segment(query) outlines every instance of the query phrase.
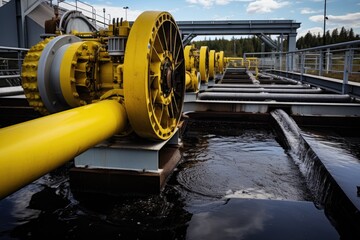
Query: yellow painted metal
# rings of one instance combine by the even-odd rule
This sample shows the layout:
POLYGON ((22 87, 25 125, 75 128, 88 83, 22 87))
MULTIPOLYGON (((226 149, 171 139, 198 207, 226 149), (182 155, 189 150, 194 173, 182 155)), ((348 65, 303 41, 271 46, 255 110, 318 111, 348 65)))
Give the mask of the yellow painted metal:
POLYGON ((185 45, 184 52, 185 64, 186 68, 184 68, 188 71, 191 71, 191 68, 195 66, 193 66, 194 61, 192 60, 193 56, 192 50, 193 46, 189 45, 187 45, 186 47, 185 45))
POLYGON ((226 60, 227 65, 231 67, 247 67, 244 64, 244 59, 241 57, 227 57, 226 60))
POLYGON ((184 51, 180 34, 175 21, 171 15, 166 12, 149 11, 143 13, 137 18, 132 27, 127 42, 124 63, 124 96, 126 108, 131 125, 136 133, 140 136, 157 140, 165 140, 171 137, 176 129, 181 115, 185 90, 185 70, 184 51))
POLYGON ((191 92, 196 92, 199 90, 201 82, 200 75, 198 68, 199 64, 199 59, 198 52, 194 45, 186 45, 184 49, 184 54, 186 69, 186 91, 191 92))
POLYGON ((247 68, 250 70, 255 72, 255 77, 259 76, 258 75, 258 58, 254 57, 248 57, 246 58, 247 68))
POLYGON ((219 73, 223 73, 224 71, 225 66, 224 57, 224 51, 220 51, 219 54, 217 61, 218 61, 218 67, 219 73))
POLYGON ((100 102, 54 114, 23 123, 0 129, 0 199, 8 195, 52 170, 62 165, 89 148, 106 139, 125 128, 127 121, 127 115, 124 106, 115 100, 105 100, 100 102))
POLYGON ((100 47, 100 43, 93 41, 86 41, 82 42, 77 42, 63 47, 67 47, 62 58, 59 75, 60 75, 60 85, 62 94, 69 106, 75 107, 91 103, 94 98, 92 90, 94 82, 94 78, 97 74, 98 69, 96 60, 98 51, 100 47))
POLYGON ((186 88, 189 89, 190 89, 192 85, 191 73, 192 72, 186 71, 186 88))
MULTIPOLYGON (((140 15, 131 28, 127 21, 110 25, 108 29, 102 30, 97 33, 76 33, 80 38, 73 42, 64 41, 64 35, 43 41, 33 47, 24 61, 22 77, 26 95, 31 105, 37 110, 46 115, 52 113, 102 100, 108 96, 122 96, 127 95, 125 102, 131 124, 136 133, 143 137, 161 140, 169 139, 175 131, 181 115, 185 88, 185 63, 181 35, 174 20, 170 14, 165 12, 153 12, 149 11, 140 15), (43 100, 37 88, 38 81, 36 72, 40 56, 44 63, 40 65, 50 73, 46 80, 52 80, 48 87, 43 84, 46 94, 43 100), (107 46, 109 42, 118 44, 111 44, 111 52, 107 52, 107 46), (85 41, 79 41, 83 36, 85 41), (126 84, 128 91, 124 89, 126 84)), ((191 64, 195 64, 195 58, 191 58, 191 64)))
POLYGON ((213 79, 215 75, 215 50, 210 50, 209 53, 209 79, 213 79))
POLYGON ((200 89, 201 79, 200 74, 194 67, 190 73, 190 71, 186 71, 186 90, 189 92, 196 92, 200 89))
POLYGON ((208 82, 209 78, 209 50, 207 46, 201 46, 200 50, 199 65, 199 69, 201 77, 201 81, 204 82, 208 82))
POLYGON ((56 96, 62 96, 57 99, 57 104, 61 104, 63 100, 66 105, 65 109, 88 104, 95 100, 99 99, 103 92, 113 88, 113 72, 112 63, 109 66, 110 58, 104 54, 105 49, 101 47, 100 42, 94 41, 83 41, 72 43, 64 42, 59 47, 59 37, 53 38, 48 38, 33 46, 25 57, 22 69, 22 85, 25 90, 25 95, 30 105, 37 111, 45 115, 55 111, 47 110, 44 100, 39 91, 38 86, 38 67, 40 59, 46 46, 58 46, 51 50, 52 54, 48 55, 46 61, 50 58, 54 57, 46 67, 50 73, 52 84, 49 85, 50 89, 45 88, 50 92, 56 93, 56 96), (48 43, 53 41, 58 43, 52 45, 48 43), (111 85, 107 84, 108 81, 111 85))
POLYGON ((44 115, 49 114, 48 110, 44 106, 38 89, 37 80, 37 75, 38 63, 42 52, 45 47, 53 38, 47 38, 31 47, 24 59, 21 76, 22 80, 22 86, 24 90, 25 95, 30 106, 34 108, 37 111, 44 115))

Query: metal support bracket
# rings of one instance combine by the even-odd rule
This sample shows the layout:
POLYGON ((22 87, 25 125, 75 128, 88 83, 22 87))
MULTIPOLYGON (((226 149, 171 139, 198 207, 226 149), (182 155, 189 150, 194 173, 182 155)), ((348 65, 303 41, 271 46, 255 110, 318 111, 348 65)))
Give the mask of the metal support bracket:
POLYGON ((179 134, 177 130, 173 136, 166 141, 158 142, 151 142, 147 140, 137 139, 135 141, 128 140, 124 140, 124 138, 119 138, 115 136, 114 138, 104 142, 88 150, 75 158, 75 167, 91 169, 101 169, 124 170, 128 170, 144 172, 158 172, 162 170, 159 167, 159 151, 166 145, 179 145, 179 134))

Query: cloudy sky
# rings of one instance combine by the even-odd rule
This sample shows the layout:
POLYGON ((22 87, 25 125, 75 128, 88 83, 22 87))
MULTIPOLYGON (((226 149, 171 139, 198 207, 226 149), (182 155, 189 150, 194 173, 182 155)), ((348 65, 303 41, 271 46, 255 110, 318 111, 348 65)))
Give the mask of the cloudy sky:
MULTIPOLYGON (((324 8, 324 0, 297 0, 293 1, 289 0, 146 0, 88 0, 82 1, 93 5, 98 15, 103 16, 103 8, 105 8, 105 17, 121 17, 125 18, 125 11, 123 7, 127 6, 127 16, 128 20, 135 20, 140 13, 147 10, 159 10, 171 12, 176 21, 187 20, 261 20, 280 19, 293 20, 301 23, 301 27, 298 31, 298 37, 303 35, 310 31, 314 33, 320 32, 322 34, 323 30, 324 8)), ((342 27, 353 28, 356 34, 360 34, 360 0, 327 0, 327 17, 326 30, 342 27)), ((89 7, 78 2, 78 6, 91 10, 89 7)))

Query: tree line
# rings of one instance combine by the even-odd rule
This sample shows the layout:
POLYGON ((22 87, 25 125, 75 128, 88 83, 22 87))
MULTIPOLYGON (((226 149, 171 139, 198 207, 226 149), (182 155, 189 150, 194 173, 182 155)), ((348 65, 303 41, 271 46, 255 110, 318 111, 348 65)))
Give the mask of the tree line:
MULTIPOLYGON (((220 51, 224 51, 224 55, 229 57, 232 56, 238 56, 242 57, 245 52, 262 52, 262 43, 260 39, 255 36, 250 37, 237 39, 233 37, 231 40, 223 38, 225 37, 219 38, 215 37, 215 39, 207 38, 203 40, 191 42, 196 46, 197 50, 202 46, 208 46, 209 50, 215 50, 216 52, 220 51)), ((271 51, 271 48, 267 46, 263 46, 263 50, 267 51, 271 51)))
POLYGON ((325 35, 325 39, 319 32, 317 35, 309 32, 304 36, 300 37, 297 41, 296 46, 299 49, 314 47, 320 46, 321 45, 325 45, 339 43, 343 42, 356 40, 360 40, 360 38, 359 33, 355 35, 353 29, 348 30, 343 27, 342 27, 340 31, 340 33, 336 27, 330 34, 330 30, 326 31, 325 35))
MULTIPOLYGON (((211 38, 192 42, 198 50, 202 46, 208 46, 210 50, 220 51, 224 51, 225 56, 236 56, 240 57, 243 56, 243 53, 257 52, 261 52, 263 51, 268 52, 273 50, 265 44, 262 44, 262 42, 259 38, 255 36, 244 38, 239 38, 225 39, 224 37, 220 38, 211 39, 211 38)), ((296 47, 299 49, 314 47, 324 45, 324 41, 325 41, 325 45, 330 44, 355 40, 360 40, 359 34, 355 35, 353 29, 346 30, 343 26, 339 32, 338 29, 333 29, 331 33, 328 29, 325 35, 325 39, 319 33, 315 34, 308 32, 306 35, 299 38, 296 43, 296 47)), ((283 45, 284 51, 287 51, 287 40, 284 40, 283 45)), ((273 41, 279 46, 280 45, 278 39, 273 41)))

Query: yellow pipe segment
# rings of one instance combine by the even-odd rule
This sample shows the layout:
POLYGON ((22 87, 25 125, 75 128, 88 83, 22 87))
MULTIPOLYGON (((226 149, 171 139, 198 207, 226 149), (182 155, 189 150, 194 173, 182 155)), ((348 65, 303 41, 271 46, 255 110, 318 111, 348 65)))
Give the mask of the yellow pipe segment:
POLYGON ((58 113, 37 119, 0 129, 0 199, 5 197, 38 178, 62 165, 76 156, 99 143, 124 129, 127 124, 127 114, 123 105, 114 100, 105 100, 100 102, 58 113))

